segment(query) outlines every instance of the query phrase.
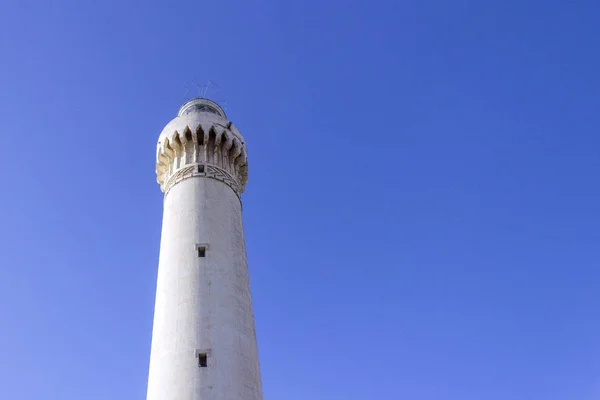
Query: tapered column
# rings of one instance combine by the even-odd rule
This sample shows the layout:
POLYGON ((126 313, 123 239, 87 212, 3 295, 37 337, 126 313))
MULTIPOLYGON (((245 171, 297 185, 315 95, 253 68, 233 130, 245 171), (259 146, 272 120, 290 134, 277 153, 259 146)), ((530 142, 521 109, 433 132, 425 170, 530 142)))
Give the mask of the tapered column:
POLYGON ((147 400, 263 400, 242 219, 241 195, 247 180, 247 158, 244 140, 219 106, 207 99, 195 99, 183 105, 178 116, 165 127, 159 139, 157 151, 157 180, 165 194, 147 400))

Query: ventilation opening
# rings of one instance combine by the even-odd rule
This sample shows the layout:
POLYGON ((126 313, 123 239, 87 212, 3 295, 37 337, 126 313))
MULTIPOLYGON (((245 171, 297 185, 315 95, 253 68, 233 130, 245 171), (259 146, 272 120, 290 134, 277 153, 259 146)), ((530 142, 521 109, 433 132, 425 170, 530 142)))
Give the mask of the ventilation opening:
POLYGON ((198 173, 204 173, 205 171, 205 166, 203 165, 199 165, 198 168, 198 173))
POLYGON ((208 358, 207 353, 199 353, 198 355, 199 363, 199 367, 200 367, 204 368, 208 366, 208 361, 207 363, 208 358))
POLYGON ((206 255, 206 247, 202 246, 199 246, 198 249, 198 257, 205 257, 206 255))

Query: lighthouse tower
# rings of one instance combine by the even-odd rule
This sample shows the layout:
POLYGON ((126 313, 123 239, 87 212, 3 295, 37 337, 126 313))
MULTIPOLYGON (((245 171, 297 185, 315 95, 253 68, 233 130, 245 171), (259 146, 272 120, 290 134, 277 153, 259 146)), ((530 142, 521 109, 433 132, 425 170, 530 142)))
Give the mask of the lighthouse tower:
POLYGON ((148 400, 263 400, 242 219, 241 195, 247 181, 247 155, 245 142, 239 131, 227 118, 224 111, 217 103, 205 98, 196 98, 184 103, 175 118, 166 125, 158 140, 156 159, 157 180, 164 194, 164 207, 147 396, 148 400))

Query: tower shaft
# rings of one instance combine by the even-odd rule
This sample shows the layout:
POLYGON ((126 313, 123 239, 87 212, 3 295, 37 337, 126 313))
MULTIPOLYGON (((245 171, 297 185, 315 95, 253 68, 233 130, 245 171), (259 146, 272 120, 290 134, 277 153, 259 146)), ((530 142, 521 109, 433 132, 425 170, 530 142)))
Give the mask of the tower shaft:
POLYGON ((217 105, 205 99, 195 99, 183 106, 179 114, 163 131, 159 140, 157 155, 157 177, 165 194, 147 399, 152 400, 262 400, 262 392, 242 219, 240 195, 246 182, 247 160, 243 138, 217 105))

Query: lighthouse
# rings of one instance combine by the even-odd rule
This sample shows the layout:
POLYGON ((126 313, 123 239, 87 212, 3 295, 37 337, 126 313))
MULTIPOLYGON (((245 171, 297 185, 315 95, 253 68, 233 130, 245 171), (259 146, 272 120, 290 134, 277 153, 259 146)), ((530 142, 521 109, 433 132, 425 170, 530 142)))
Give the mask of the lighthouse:
POLYGON ((162 227, 147 395, 147 400, 263 400, 242 218, 242 196, 248 177, 248 160, 245 139, 217 103, 207 98, 195 98, 182 105, 176 117, 167 124, 158 138, 156 157, 156 177, 164 196, 162 227))

